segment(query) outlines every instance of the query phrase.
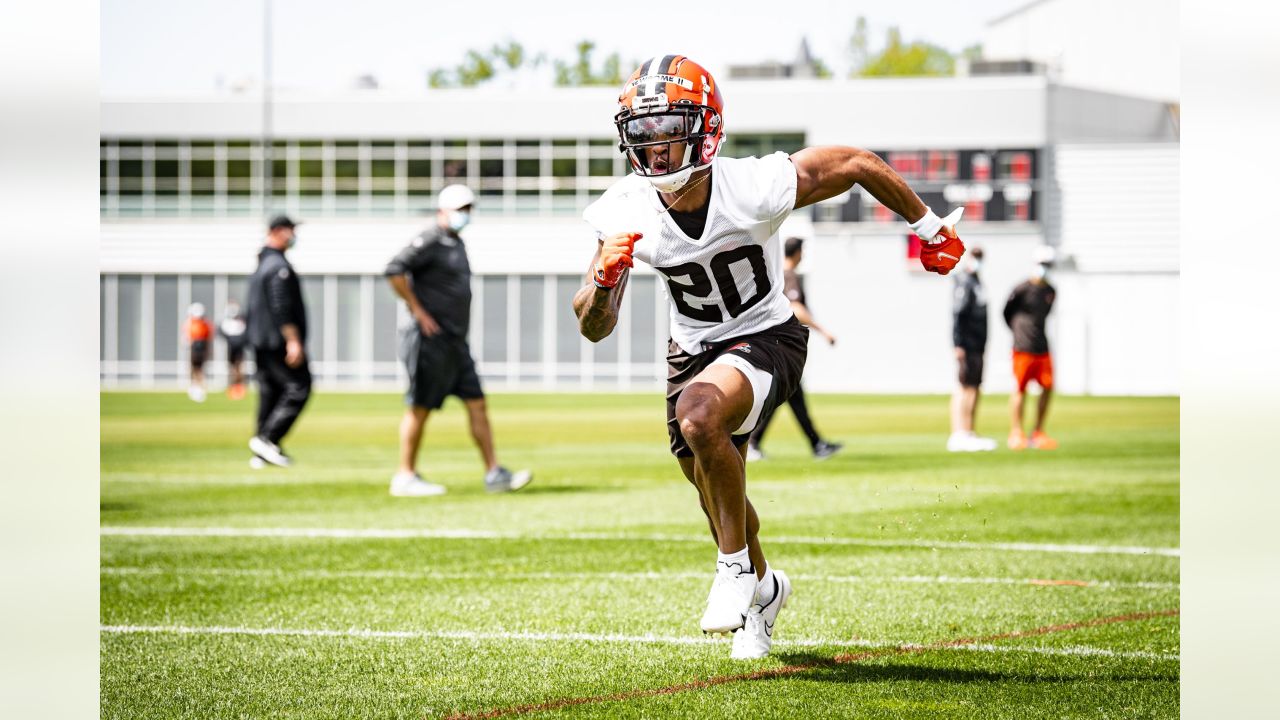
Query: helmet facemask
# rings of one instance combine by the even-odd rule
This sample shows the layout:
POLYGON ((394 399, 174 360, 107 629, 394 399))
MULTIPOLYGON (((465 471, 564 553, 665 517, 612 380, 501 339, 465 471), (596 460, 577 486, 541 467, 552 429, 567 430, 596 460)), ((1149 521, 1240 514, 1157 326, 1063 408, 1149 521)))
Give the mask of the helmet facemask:
POLYGON ((715 129, 719 126, 719 115, 710 107, 684 103, 678 103, 653 112, 633 114, 626 109, 615 117, 620 139, 620 149, 626 153, 634 171, 646 179, 660 192, 668 193, 680 190, 688 181, 697 168, 708 165, 717 153, 719 143, 714 140, 715 129))

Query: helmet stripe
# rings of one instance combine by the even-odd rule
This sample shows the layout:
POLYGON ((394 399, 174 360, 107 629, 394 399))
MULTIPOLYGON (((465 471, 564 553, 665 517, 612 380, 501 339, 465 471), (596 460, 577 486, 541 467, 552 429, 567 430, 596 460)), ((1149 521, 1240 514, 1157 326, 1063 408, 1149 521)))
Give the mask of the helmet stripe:
POLYGON ((641 82, 637 87, 635 97, 644 97, 647 93, 647 83, 643 82, 644 78, 649 74, 650 67, 657 58, 656 57, 648 60, 642 65, 637 74, 637 80, 641 82))
MULTIPOLYGON (((667 55, 662 58, 654 74, 669 75, 670 65, 677 56, 675 55, 667 55)), ((666 93, 666 81, 656 83, 655 92, 657 94, 666 93)))

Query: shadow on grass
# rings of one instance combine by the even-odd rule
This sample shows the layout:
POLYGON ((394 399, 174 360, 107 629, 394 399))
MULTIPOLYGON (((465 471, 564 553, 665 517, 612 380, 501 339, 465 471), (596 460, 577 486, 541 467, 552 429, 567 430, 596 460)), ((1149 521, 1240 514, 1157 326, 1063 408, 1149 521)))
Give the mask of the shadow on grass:
MULTIPOLYGON (((780 653, 774 657, 789 665, 812 665, 812 669, 788 677, 835 683, 912 682, 951 683, 955 684, 1009 682, 1032 684, 1074 683, 1099 679, 1097 673, 1083 672, 1077 675, 1064 674, 1014 673, 1007 672, 937 667, 918 664, 894 663, 911 656, 903 654, 877 654, 857 662, 837 662, 831 657, 806 652, 780 653)), ((1157 681, 1178 682, 1177 674, 1109 674, 1105 676, 1107 681, 1157 681)))

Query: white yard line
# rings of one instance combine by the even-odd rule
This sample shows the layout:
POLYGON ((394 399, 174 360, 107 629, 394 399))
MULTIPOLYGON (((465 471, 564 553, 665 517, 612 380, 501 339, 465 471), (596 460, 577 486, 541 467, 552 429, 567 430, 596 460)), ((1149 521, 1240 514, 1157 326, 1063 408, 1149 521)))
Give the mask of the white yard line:
MULTIPOLYGON (((566 540, 597 540, 675 542, 708 542, 706 535, 685 535, 573 532, 528 534, 466 529, 301 528, 167 527, 105 526, 99 531, 105 536, 222 537, 361 539, 423 539, 566 540)), ((912 539, 893 540, 874 538, 771 536, 766 540, 771 544, 844 545, 852 546, 895 547, 991 551, 1140 555, 1180 557, 1180 548, 1070 544, 1055 544, 998 542, 990 543, 912 539)))
MULTIPOLYGON (((123 576, 157 576, 161 575, 328 579, 424 580, 614 580, 643 581, 685 579, 707 580, 708 573, 680 572, 663 573, 657 572, 547 572, 525 573, 493 572, 458 572, 379 570, 336 570, 314 569, 197 567, 168 567, 109 566, 101 568, 101 574, 123 576)), ((1031 578, 932 576, 882 576, 793 574, 791 579, 802 582, 932 584, 1041 586, 1122 589, 1177 590, 1181 586, 1175 582, 1143 582, 1075 580, 1065 582, 1031 578)))
MULTIPOLYGON (((693 636, 628 635, 614 634, 515 632, 435 631, 348 629, 260 628, 222 626, 146 625, 102 625, 99 631, 105 634, 234 635, 371 639, 409 639, 424 640, 437 639, 477 641, 589 642, 639 644, 709 645, 724 642, 717 639, 693 636)), ((1180 655, 1137 651, 1121 651, 1086 646, 1056 647, 1032 646, 1004 646, 985 644, 935 646, 885 641, 818 639, 779 639, 774 645, 781 647, 828 647, 891 648, 1037 654, 1060 656, 1098 656, 1130 659, 1179 660, 1180 655)))

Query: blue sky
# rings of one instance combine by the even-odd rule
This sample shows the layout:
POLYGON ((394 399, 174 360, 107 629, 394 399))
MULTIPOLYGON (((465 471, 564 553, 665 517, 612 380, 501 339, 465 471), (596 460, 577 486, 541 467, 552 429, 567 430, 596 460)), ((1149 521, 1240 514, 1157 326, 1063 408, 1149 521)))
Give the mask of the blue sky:
MULTIPOLYGON (((359 3, 273 0, 274 82, 282 88, 325 91, 349 87, 357 75, 372 73, 385 88, 409 92, 423 89, 428 69, 457 63, 468 48, 484 48, 509 38, 533 51, 567 59, 580 39, 596 41, 598 58, 616 49, 625 61, 676 52, 689 55, 714 71, 728 64, 793 57, 803 36, 817 55, 838 71, 847 64, 845 49, 858 15, 868 18, 873 46, 881 43, 888 27, 898 26, 907 40, 924 40, 955 50, 980 42, 985 22, 1026 4, 1028 0, 898 0, 894 2, 855 0, 744 0, 697 4, 699 11, 660 11, 658 2, 631 12, 635 5, 583 0, 435 2, 400 0, 365 0, 359 3)), ((165 96, 205 94, 240 84, 256 87, 262 72, 264 0, 103 0, 101 7, 101 90, 105 96, 165 96)))

